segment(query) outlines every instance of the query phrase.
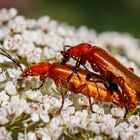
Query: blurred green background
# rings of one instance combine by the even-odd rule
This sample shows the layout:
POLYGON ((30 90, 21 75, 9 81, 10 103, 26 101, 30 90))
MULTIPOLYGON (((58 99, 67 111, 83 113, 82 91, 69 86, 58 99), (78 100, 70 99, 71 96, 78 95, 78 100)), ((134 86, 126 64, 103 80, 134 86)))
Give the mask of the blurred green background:
MULTIPOLYGON (((22 1, 18 0, 16 1, 20 4, 13 3, 17 0, 10 0, 12 4, 7 6, 12 7, 18 7, 18 8, 20 12, 28 17, 31 17, 36 18, 44 15, 48 15, 56 19, 61 22, 66 22, 71 25, 77 26, 84 25, 88 26, 89 28, 93 28, 97 31, 99 32, 108 31, 113 31, 128 32, 135 36, 136 37, 140 38, 140 28, 139 30, 140 24, 140 0, 68 0, 24 0, 22 1)), ((9 0, 0 0, 0 4, 1 6, 1 1, 8 1, 9 3, 9 0)))

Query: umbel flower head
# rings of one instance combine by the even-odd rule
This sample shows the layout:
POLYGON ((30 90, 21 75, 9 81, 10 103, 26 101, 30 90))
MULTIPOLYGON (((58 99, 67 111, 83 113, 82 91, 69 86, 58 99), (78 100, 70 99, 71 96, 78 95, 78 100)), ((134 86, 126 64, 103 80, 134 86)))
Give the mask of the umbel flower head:
MULTIPOLYGON (((39 139, 46 140, 69 139, 101 140, 116 139, 120 139, 124 140, 128 139, 135 140, 140 137, 140 118, 138 112, 123 119, 125 111, 112 104, 101 104, 97 102, 93 104, 93 109, 95 113, 91 113, 88 106, 87 98, 80 94, 75 94, 68 91, 65 98, 64 105, 59 115, 57 112, 61 106, 62 100, 60 92, 58 88, 50 78, 45 81, 44 87, 34 92, 32 89, 39 86, 40 82, 38 77, 28 77, 20 86, 16 83, 22 71, 10 60, 0 54, 0 140, 10 140, 14 139, 23 140, 35 140, 39 139)), ((48 16, 41 17, 38 19, 28 19, 23 16, 17 14, 17 10, 12 8, 10 9, 0 9, 0 42, 2 42, 0 47, 4 49, 20 62, 23 68, 39 62, 46 61, 51 62, 60 61, 61 58, 59 54, 65 44, 74 45, 83 42, 99 45, 109 51, 123 63, 129 67, 133 67, 137 75, 140 75, 139 61, 140 57, 139 53, 140 51, 139 40, 127 34, 123 34, 116 32, 105 32, 98 34, 92 29, 88 29, 85 25, 77 28, 70 26, 65 23, 59 23, 48 16)))

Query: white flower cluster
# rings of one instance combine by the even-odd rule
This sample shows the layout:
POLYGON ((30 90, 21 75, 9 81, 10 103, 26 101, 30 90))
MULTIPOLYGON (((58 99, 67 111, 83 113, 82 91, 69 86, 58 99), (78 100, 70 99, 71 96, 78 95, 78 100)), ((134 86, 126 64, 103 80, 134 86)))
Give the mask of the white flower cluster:
MULTIPOLYGON (((61 99, 60 92, 55 84, 49 79, 45 82, 45 87, 36 91, 30 90, 34 87, 39 86, 39 79, 30 77, 23 83, 21 87, 17 84, 17 80, 21 72, 9 59, 1 55, 0 56, 0 140, 10 140, 14 139, 23 140, 35 140, 39 139, 46 140, 69 139, 101 140, 115 139, 128 140, 126 139, 138 140, 140 136, 140 117, 138 112, 137 115, 131 115, 125 119, 123 118, 125 111, 117 107, 112 107, 112 104, 100 106, 96 104, 93 105, 93 109, 95 113, 91 113, 87 108, 88 104, 85 96, 75 95, 69 91, 65 100, 63 108, 59 114, 56 114, 61 106, 61 99)), ((56 59, 60 60, 60 56, 58 55, 63 48, 64 45, 74 45, 83 42, 91 43, 103 47, 110 52, 126 65, 129 67, 133 67, 136 73, 140 75, 139 63, 140 57, 139 53, 140 51, 139 40, 134 38, 128 34, 121 34, 117 32, 105 32, 97 35, 96 31, 83 26, 76 28, 63 23, 59 23, 48 16, 42 17, 36 20, 32 19, 27 19, 21 15, 17 15, 17 11, 12 8, 8 10, 6 9, 0 9, 0 37, 1 47, 12 54, 11 55, 21 62, 23 67, 43 61, 55 61, 56 59)))

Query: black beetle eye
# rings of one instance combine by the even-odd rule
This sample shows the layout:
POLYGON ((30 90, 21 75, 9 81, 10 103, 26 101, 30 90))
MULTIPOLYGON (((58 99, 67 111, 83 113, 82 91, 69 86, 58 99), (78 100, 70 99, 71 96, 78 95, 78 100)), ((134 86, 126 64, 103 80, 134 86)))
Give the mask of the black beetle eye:
POLYGON ((64 56, 64 58, 69 58, 69 54, 67 53, 65 53, 64 56))
POLYGON ((24 73, 24 76, 28 76, 29 74, 26 70, 24 73))

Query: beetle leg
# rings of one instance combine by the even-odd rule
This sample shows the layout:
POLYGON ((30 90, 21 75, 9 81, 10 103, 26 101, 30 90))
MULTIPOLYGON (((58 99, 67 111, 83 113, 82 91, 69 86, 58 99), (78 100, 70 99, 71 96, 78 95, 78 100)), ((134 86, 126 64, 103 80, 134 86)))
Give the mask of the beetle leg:
POLYGON ((83 88, 81 89, 86 88, 87 90, 87 94, 88 92, 87 96, 88 98, 90 111, 93 113, 95 113, 92 106, 92 100, 91 102, 90 92, 88 86, 85 84, 81 85, 78 89, 79 89, 83 88))
POLYGON ((62 99, 62 103, 60 108, 58 112, 59 115, 63 107, 65 98, 62 88, 62 84, 60 78, 58 82, 57 85, 60 90, 61 95, 62 99))
MULTIPOLYGON (((73 69, 72 73, 68 76, 67 81, 68 82, 69 82, 73 75, 76 73, 80 66, 80 58, 78 58, 76 62, 76 64, 74 68, 73 69)), ((78 76, 80 79, 79 75, 78 76)))
POLYGON ((42 87, 43 87, 45 80, 43 80, 40 86, 36 88, 31 89, 33 90, 38 90, 42 87))
POLYGON ((36 88, 32 89, 33 90, 38 90, 42 87, 43 87, 44 84, 46 79, 48 78, 48 75, 46 73, 45 75, 41 75, 40 78, 40 79, 42 82, 40 86, 36 88))
POLYGON ((77 88, 74 88, 76 87, 72 84, 71 86, 73 87, 74 91, 79 92, 80 92, 86 88, 87 90, 87 95, 86 96, 88 97, 89 105, 91 112, 96 113, 93 111, 91 99, 89 92, 90 93, 88 86, 85 84, 83 84, 77 88))
POLYGON ((120 90, 120 89, 117 90, 112 92, 112 102, 117 105, 121 107, 121 108, 125 108, 125 103, 123 101, 122 94, 120 90))
POLYGON ((128 92, 126 91, 126 88, 125 88, 124 78, 123 77, 117 77, 113 79, 113 81, 112 82, 118 84, 122 88, 122 94, 121 94, 122 95, 122 100, 123 100, 125 107, 125 115, 124 115, 124 119, 126 116, 128 112, 128 104, 127 103, 126 97, 124 93, 128 92), (119 84, 118 84, 119 83, 119 84))
MULTIPOLYGON (((109 82, 108 84, 107 80, 104 79, 100 80, 96 80, 94 79, 94 75, 91 73, 87 75, 86 80, 91 81, 89 82, 94 82, 97 90, 98 96, 100 103, 102 103, 101 97, 100 96, 99 89, 97 85, 97 83, 103 83, 107 90, 110 90, 109 87, 109 82), (92 79, 92 80, 89 79, 93 78, 92 79)), ((113 93, 111 91, 109 92, 113 93)))
POLYGON ((87 98, 88 96, 89 106, 92 113, 95 113, 92 106, 91 98, 89 92, 90 92, 88 87, 87 85, 88 94, 87 98))
MULTIPOLYGON (((88 75, 86 75, 92 77, 93 81, 95 84, 96 85, 96 88, 98 93, 98 96, 101 103, 101 98, 100 98, 99 90, 95 80, 95 81, 93 76, 94 74, 88 70, 88 68, 84 65, 86 61, 85 61, 86 59, 80 59, 79 57, 78 59, 74 58, 74 57, 72 57, 74 60, 76 60, 76 66, 74 67, 73 71, 67 79, 68 80, 68 83, 74 74, 74 73, 76 73, 81 64, 82 65, 88 73, 88 75)), ((79 75, 78 75, 79 79, 80 79, 79 75)), ((105 84, 106 82, 104 84, 107 87, 106 84, 105 84)), ((104 80, 104 78, 103 79, 104 80)), ((105 81, 106 81, 106 80, 105 81)))

